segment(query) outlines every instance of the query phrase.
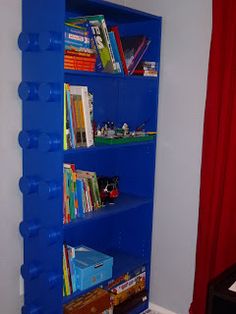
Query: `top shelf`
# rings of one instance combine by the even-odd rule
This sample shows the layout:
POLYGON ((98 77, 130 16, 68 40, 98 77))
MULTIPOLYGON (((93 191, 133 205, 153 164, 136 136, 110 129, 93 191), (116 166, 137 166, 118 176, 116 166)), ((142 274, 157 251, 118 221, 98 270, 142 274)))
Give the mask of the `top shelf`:
POLYGON ((66 76, 83 76, 101 78, 111 78, 115 79, 132 80, 152 80, 152 81, 157 79, 159 77, 147 76, 128 75, 126 75, 100 72, 90 72, 84 71, 68 70, 64 70, 65 77, 66 76))

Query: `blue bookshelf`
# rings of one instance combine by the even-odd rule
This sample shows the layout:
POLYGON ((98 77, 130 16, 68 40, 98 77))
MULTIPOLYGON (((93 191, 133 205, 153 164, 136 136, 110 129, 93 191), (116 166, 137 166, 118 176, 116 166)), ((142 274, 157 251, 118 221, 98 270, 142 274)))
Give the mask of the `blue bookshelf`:
MULTIPOLYGON (((22 102, 22 130, 19 135, 19 142, 22 149, 23 175, 18 184, 23 195, 23 218, 19 228, 24 242, 24 260, 21 270, 24 281, 24 303, 22 314, 63 314, 63 305, 86 292, 78 292, 68 297, 63 297, 62 243, 73 245, 85 245, 113 256, 114 260, 113 278, 144 264, 147 271, 147 290, 149 290, 153 203, 155 164, 156 141, 114 145, 108 145, 63 151, 63 101, 64 83, 88 86, 94 97, 94 120, 102 121, 127 122, 132 129, 146 122, 146 130, 156 132, 157 126, 158 91, 159 77, 146 77, 64 70, 64 21, 69 16, 104 14, 108 26, 118 25, 121 35, 131 35, 144 34, 151 39, 151 43, 145 55, 145 60, 160 62, 161 18, 156 16, 100 0, 44 0, 38 1, 22 0, 22 31, 19 36, 18 45, 22 52, 22 81, 19 85, 18 92, 22 102), (67 225, 63 225, 63 162, 73 163, 80 169, 95 171, 98 175, 119 176, 119 187, 121 194, 116 203, 89 214, 67 225)), ((131 313, 139 313, 148 307, 148 301, 134 309, 131 313)))

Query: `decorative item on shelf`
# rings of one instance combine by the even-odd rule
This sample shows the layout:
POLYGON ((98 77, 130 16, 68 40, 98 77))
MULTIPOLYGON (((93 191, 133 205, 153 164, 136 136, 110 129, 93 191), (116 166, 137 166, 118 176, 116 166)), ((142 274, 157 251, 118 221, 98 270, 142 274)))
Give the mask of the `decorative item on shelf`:
POLYGON ((98 177, 98 182, 101 200, 103 204, 108 203, 114 203, 115 199, 118 198, 119 194, 118 185, 119 178, 118 176, 114 176, 112 177, 98 177))
MULTIPOLYGON (((146 269, 144 265, 129 271, 123 274, 119 278, 115 278, 108 282, 109 283, 103 287, 110 292, 111 298, 111 302, 113 306, 117 313, 127 313, 120 311, 122 308, 121 303, 132 301, 133 297, 139 294, 140 292, 145 290, 146 284, 146 269)), ((128 306, 128 304, 125 305, 128 306)))
POLYGON ((151 77, 157 77, 158 75, 158 63, 154 61, 142 61, 144 62, 140 62, 136 69, 134 70, 133 74, 135 75, 151 77))
POLYGON ((82 291, 92 287, 110 279, 112 276, 113 261, 113 257, 83 245, 76 247, 64 244, 63 247, 63 265, 64 287, 64 295, 67 296, 77 291, 78 290, 82 291))
POLYGON ((155 138, 156 132, 145 132, 144 127, 146 123, 143 123, 133 131, 130 130, 128 123, 123 123, 122 127, 115 127, 115 126, 114 122, 105 122, 101 125, 103 126, 98 125, 95 135, 95 140, 94 140, 96 145, 115 144, 125 144, 135 142, 143 142, 147 141, 152 140, 155 138))

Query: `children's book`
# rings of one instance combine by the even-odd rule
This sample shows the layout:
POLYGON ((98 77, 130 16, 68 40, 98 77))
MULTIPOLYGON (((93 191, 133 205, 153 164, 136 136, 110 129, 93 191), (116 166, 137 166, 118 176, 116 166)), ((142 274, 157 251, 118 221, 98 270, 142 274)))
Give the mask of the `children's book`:
POLYGON ((79 50, 81 48, 91 48, 91 39, 87 30, 85 27, 82 27, 76 26, 72 24, 66 23, 65 26, 65 49, 77 49, 79 50))
POLYGON ((124 73, 127 75, 128 75, 128 71, 127 67, 124 53, 121 40, 119 31, 118 26, 113 26, 112 28, 111 26, 111 31, 114 32, 115 37, 118 48, 119 53, 121 60, 123 68, 124 73))
POLYGON ((81 112, 83 118, 85 130, 86 138, 86 146, 89 147, 93 145, 94 143, 93 132, 92 125, 90 117, 89 102, 89 98, 88 87, 86 86, 70 86, 70 89, 72 97, 73 97, 77 95, 81 97, 82 105, 81 111, 83 111, 83 115, 81 112))
POLYGON ((109 36, 112 48, 114 55, 116 67, 116 72, 118 73, 122 73, 122 74, 124 73, 122 63, 120 56, 120 55, 117 44, 114 32, 112 31, 110 31, 109 34, 109 36))
POLYGON ((114 73, 116 69, 115 62, 115 60, 110 41, 108 32, 105 20, 103 15, 96 15, 94 16, 87 16, 85 17, 90 23, 93 32, 99 52, 103 67, 104 68, 104 72, 114 73))
POLYGON ((69 24, 84 28, 87 30, 88 35, 90 39, 91 49, 93 49, 96 53, 96 71, 99 72, 103 70, 103 67, 99 52, 98 46, 94 36, 93 33, 90 22, 87 19, 79 17, 80 18, 72 18, 68 19, 69 24))

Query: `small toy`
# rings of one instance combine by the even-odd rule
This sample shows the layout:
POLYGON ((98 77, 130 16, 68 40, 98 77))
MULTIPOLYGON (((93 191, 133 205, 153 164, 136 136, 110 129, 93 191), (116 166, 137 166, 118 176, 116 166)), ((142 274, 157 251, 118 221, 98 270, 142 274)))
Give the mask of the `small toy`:
POLYGON ((122 127, 122 128, 124 132, 124 136, 127 136, 129 133, 129 127, 127 123, 124 123, 122 127))
POLYGON ((110 202, 114 202, 114 198, 115 199, 119 196, 118 183, 119 178, 116 176, 112 177, 98 177, 98 182, 101 200, 103 203, 110 202))

